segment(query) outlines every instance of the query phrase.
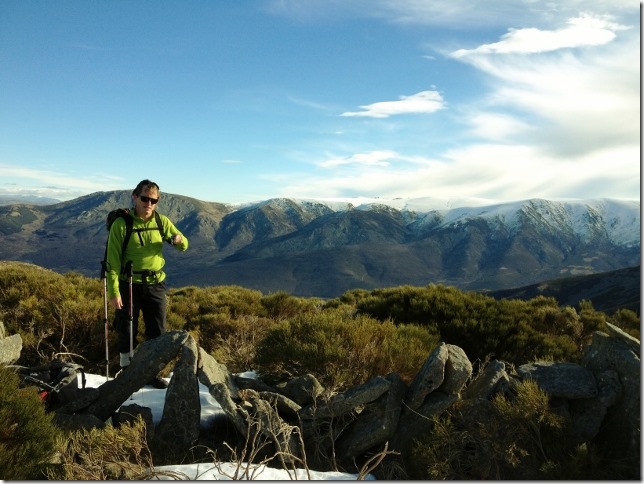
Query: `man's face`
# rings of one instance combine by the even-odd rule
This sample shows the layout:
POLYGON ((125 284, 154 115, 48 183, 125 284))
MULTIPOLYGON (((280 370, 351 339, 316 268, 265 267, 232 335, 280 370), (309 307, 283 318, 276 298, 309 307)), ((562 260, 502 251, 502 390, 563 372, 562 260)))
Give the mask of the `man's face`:
POLYGON ((159 199, 159 194, 157 190, 153 188, 154 189, 143 189, 141 193, 137 197, 137 195, 134 196, 135 204, 135 208, 137 215, 145 220, 149 219, 153 214, 156 207, 156 203, 159 199))

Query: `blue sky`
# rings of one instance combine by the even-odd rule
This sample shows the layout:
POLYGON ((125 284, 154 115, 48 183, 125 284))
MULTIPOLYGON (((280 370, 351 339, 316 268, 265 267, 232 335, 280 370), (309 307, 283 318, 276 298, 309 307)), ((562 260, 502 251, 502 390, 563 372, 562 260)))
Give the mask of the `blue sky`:
POLYGON ((561 2, 530 0, 182 0, 1 0, 0 5, 0 193, 36 194, 66 200, 97 191, 132 189, 143 177, 156 181, 163 191, 215 202, 240 203, 278 197, 332 199, 359 197, 404 198, 435 197, 471 197, 505 201, 537 197, 550 199, 611 197, 640 200, 640 5, 630 0, 568 0, 561 2))

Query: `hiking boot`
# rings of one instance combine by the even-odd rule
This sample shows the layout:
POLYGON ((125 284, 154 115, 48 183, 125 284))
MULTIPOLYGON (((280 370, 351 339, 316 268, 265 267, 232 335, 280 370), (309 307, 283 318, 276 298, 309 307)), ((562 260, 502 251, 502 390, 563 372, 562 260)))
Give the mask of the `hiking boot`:
POLYGON ((165 389, 168 387, 168 383, 162 378, 158 375, 151 380, 146 384, 148 385, 158 389, 165 389))

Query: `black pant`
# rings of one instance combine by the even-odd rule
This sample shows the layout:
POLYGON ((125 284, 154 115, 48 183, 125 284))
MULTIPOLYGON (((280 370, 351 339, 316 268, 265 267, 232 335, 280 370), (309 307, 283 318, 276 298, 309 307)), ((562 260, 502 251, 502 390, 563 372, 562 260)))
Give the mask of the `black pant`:
MULTIPOLYGON (((147 340, 154 338, 165 332, 165 326, 167 306, 165 282, 152 284, 132 284, 133 307, 132 316, 132 326, 133 342, 132 349, 136 348, 137 344, 138 321, 139 313, 142 312, 145 328, 145 335, 147 340)), ((115 310, 114 326, 118 335, 118 349, 120 353, 128 353, 130 349, 129 304, 129 286, 127 281, 120 281, 119 286, 124 308, 115 310)))

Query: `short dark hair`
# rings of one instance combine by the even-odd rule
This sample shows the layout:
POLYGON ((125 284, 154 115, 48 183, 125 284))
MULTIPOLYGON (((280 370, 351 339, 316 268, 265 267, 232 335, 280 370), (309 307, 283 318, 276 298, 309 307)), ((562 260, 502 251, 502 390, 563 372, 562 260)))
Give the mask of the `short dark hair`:
POLYGON ((158 185, 154 182, 148 179, 143 179, 145 180, 140 181, 136 187, 133 191, 132 194, 138 196, 142 193, 143 190, 147 190, 156 189, 160 193, 160 189, 158 185))

